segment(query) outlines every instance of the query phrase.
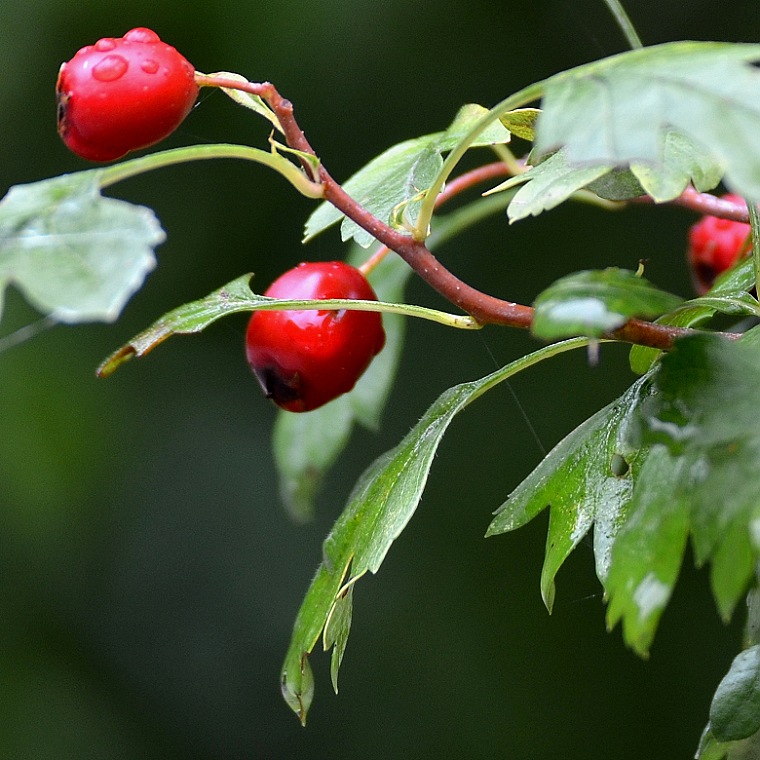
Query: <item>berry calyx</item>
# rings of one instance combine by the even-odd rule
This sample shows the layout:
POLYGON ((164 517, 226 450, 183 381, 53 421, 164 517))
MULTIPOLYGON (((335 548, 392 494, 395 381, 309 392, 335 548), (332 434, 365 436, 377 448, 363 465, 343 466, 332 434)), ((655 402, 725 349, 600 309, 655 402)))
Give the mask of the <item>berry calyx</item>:
MULTIPOLYGON (((254 312, 249 322, 246 335, 246 353, 248 361, 266 396, 282 408, 294 412, 311 411, 351 390, 385 342, 381 314, 373 311, 345 310, 263 310, 254 312)), ((282 299, 345 299, 378 300, 364 274, 354 267, 339 261, 303 263, 281 275, 265 292, 266 296, 282 299)))
POLYGON ((104 38, 79 50, 72 59, 61 66, 56 85, 58 109, 58 131, 67 147, 82 158, 100 162, 114 160, 131 151, 147 147, 165 138, 180 125, 196 101, 199 89, 195 81, 194 67, 173 47, 161 41, 156 33, 146 28, 135 28, 120 38, 104 38))
MULTIPOLYGON (((742 222, 706 215, 689 229, 688 236, 689 246, 687 255, 696 291, 700 294, 706 293, 719 275, 733 266, 748 248, 748 238, 750 234, 750 225, 742 222)), ((737 195, 727 194, 722 199, 745 205, 744 199, 737 195)))

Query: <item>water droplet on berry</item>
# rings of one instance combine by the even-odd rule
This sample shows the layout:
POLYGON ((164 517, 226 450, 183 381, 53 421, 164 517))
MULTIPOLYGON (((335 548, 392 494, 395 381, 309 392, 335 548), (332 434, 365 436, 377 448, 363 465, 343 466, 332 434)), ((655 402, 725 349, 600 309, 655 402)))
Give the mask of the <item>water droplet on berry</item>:
POLYGON ((141 62, 141 68, 145 73, 150 74, 154 74, 158 72, 159 68, 159 63, 152 59, 146 59, 141 62))
POLYGON ((117 80, 125 74, 128 68, 128 62, 124 57, 114 54, 106 56, 95 65, 92 70, 92 76, 99 81, 104 82, 108 82, 117 80))
POLYGON ((95 43, 94 47, 97 51, 102 52, 108 52, 116 48, 116 43, 114 39, 110 38, 102 38, 95 43))
POLYGON ((131 42, 150 43, 160 42, 159 36, 153 31, 147 28, 139 27, 129 31, 124 35, 124 39, 131 42))

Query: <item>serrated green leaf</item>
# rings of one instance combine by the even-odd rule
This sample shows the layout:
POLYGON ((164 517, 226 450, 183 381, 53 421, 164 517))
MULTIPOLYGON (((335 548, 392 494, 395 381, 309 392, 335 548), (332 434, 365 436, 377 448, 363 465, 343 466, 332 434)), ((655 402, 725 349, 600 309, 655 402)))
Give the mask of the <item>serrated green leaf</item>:
POLYGON ((154 248, 166 238, 152 210, 100 195, 100 170, 95 170, 67 175, 26 185, 12 187, 0 204, 0 294, 9 284, 17 287, 34 307, 62 322, 114 321, 133 293, 140 288, 145 277, 155 266, 154 248))
POLYGON ((631 271, 614 268, 578 272, 560 279, 539 294, 534 303, 535 312, 531 330, 538 337, 549 340, 576 335, 599 337, 620 327, 633 317, 653 318, 671 310, 681 303, 681 299, 656 288, 649 282, 631 271))
POLYGON ((689 530, 689 502, 682 494, 673 493, 667 486, 668 480, 679 474, 683 464, 681 460, 673 459, 663 446, 655 446, 650 451, 637 477, 626 521, 619 531, 613 547, 606 589, 609 600, 607 615, 608 626, 611 630, 618 622, 622 620, 624 641, 642 656, 648 653, 660 618, 671 596, 681 565, 689 530))
POLYGON ((336 617, 335 604, 344 604, 342 590, 355 583, 367 572, 376 573, 393 543, 403 530, 418 506, 435 455, 445 432, 455 416, 473 401, 496 385, 533 364, 562 352, 587 345, 586 341, 577 340, 549 346, 522 358, 479 380, 455 386, 442 394, 399 445, 374 461, 357 482, 345 508, 324 543, 323 561, 299 611, 282 673, 282 687, 286 700, 304 723, 311 699, 303 690, 308 684, 308 655, 329 623, 325 642, 341 643, 333 651, 333 679, 337 681, 337 671, 345 646, 350 618, 346 609, 339 610, 336 617))
MULTIPOLYGON (((393 146, 371 161, 344 184, 343 189, 356 201, 381 221, 390 223, 396 210, 403 207, 406 220, 412 226, 416 218, 420 197, 428 189, 439 172, 443 163, 442 154, 454 147, 486 110, 478 105, 467 105, 461 109, 447 130, 408 140, 393 146)), ((341 236, 344 241, 352 239, 365 248, 372 244, 374 238, 330 204, 322 203, 306 221, 304 241, 308 241, 342 219, 341 236)), ((488 128, 472 146, 476 147, 509 142, 510 133, 498 123, 488 128)))
POLYGON ((574 165, 615 166, 646 164, 662 171, 665 137, 672 130, 698 146, 710 157, 710 176, 718 166, 722 167, 727 185, 737 192, 754 200, 760 200, 760 152, 757 148, 760 131, 760 72, 750 64, 760 59, 760 46, 724 43, 681 42, 649 47, 632 51, 565 72, 546 81, 541 115, 538 120, 536 147, 542 154, 566 146, 568 162, 574 165))
POLYGON ((741 652, 733 661, 729 671, 718 686, 710 707, 710 725, 712 733, 717 740, 723 742, 745 739, 760 730, 760 646, 756 645, 741 652))
POLYGON ((617 400, 595 414, 555 446, 539 465, 513 492, 505 503, 498 509, 486 535, 493 536, 519 528, 550 506, 550 523, 541 580, 542 595, 547 608, 551 611, 555 594, 555 577, 562 564, 594 525, 594 552, 597 574, 604 585, 609 571, 611 549, 618 531, 625 518, 635 479, 646 457, 646 450, 632 448, 628 441, 628 430, 632 416, 647 391, 647 379, 640 379, 617 400))
POLYGON ((695 556, 698 565, 712 560, 711 580, 716 602, 723 617, 728 618, 746 589, 752 575, 757 549, 753 543, 754 527, 758 518, 757 492, 760 486, 760 436, 754 424, 754 413, 760 400, 760 391, 753 379, 760 370, 760 349, 757 344, 757 335, 753 330, 740 341, 731 341, 714 336, 700 336, 681 340, 662 360, 655 381, 655 392, 642 407, 640 436, 647 443, 661 443, 677 457, 678 466, 660 484, 661 494, 688 505, 695 556))

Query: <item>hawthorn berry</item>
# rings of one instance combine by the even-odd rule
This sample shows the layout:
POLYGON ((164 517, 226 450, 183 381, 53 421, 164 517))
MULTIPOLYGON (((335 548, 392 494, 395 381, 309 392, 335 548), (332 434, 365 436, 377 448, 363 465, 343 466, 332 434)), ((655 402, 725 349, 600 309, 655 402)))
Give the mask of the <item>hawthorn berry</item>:
POLYGON ((156 33, 146 28, 135 28, 120 38, 104 38, 79 50, 72 59, 61 66, 56 85, 58 109, 58 131, 67 147, 82 158, 100 162, 118 159, 130 151, 147 147, 165 138, 177 128, 187 115, 196 101, 199 89, 194 78, 194 67, 173 47, 161 41, 156 33))
MULTIPOLYGON (((254 312, 249 322, 246 335, 246 352, 248 361, 266 396, 282 408, 294 412, 311 411, 351 390, 385 342, 381 314, 373 311, 345 310, 260 310, 254 312)), ((325 262, 303 263, 281 275, 266 291, 265 295, 281 299, 347 299, 378 300, 363 272, 341 261, 325 262)))
MULTIPOLYGON (((750 231, 750 225, 742 222, 706 215, 689 229, 688 236, 689 246, 687 254, 695 287, 698 293, 704 294, 711 288, 718 275, 732 267, 747 249, 747 242, 750 231)), ((723 200, 728 200, 741 204, 745 204, 744 199, 736 195, 729 194, 723 196, 723 200)))

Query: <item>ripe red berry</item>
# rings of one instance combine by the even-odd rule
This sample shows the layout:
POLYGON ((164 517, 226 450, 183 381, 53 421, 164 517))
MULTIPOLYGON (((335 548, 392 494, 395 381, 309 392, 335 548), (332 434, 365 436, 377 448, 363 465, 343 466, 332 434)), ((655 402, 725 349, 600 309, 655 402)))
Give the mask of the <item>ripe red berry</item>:
POLYGON ((135 28, 120 38, 104 38, 79 50, 72 59, 61 66, 56 87, 58 107, 58 131, 67 147, 82 158, 97 161, 110 161, 121 157, 130 151, 147 147, 165 138, 175 130, 188 114, 198 96, 198 87, 194 78, 194 67, 173 47, 161 41, 156 33, 146 28, 135 28))
MULTIPOLYGON (((306 412, 321 406, 352 389, 373 358, 383 348, 385 337, 380 313, 354 310, 261 310, 253 313, 248 326, 246 338, 247 359, 266 396, 284 409, 295 412, 306 412)), ((266 291, 265 295, 282 299, 350 299, 377 300, 375 293, 363 274, 358 269, 339 261, 303 263, 281 275, 266 291)))
MULTIPOLYGON (((689 248, 687 254, 695 287, 698 293, 703 294, 711 288, 718 275, 732 267, 746 250, 750 228, 750 224, 707 215, 691 227, 688 234, 689 248)), ((741 204, 745 203, 741 197, 729 194, 722 198, 741 204)))

